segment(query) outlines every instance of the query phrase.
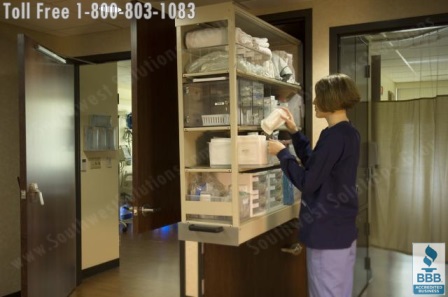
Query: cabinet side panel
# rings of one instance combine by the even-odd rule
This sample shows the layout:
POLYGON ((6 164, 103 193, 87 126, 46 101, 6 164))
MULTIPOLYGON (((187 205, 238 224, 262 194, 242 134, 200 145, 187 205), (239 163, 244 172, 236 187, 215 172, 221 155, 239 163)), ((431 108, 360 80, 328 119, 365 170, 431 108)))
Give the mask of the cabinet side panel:
POLYGON ((205 289, 205 297, 225 297, 229 296, 238 297, 256 296, 261 297, 281 296, 286 297, 296 297, 307 296, 307 281, 305 248, 298 257, 282 252, 281 248, 289 247, 297 241, 297 232, 292 223, 287 223, 261 235, 237 247, 209 244, 205 245, 204 267, 205 289))

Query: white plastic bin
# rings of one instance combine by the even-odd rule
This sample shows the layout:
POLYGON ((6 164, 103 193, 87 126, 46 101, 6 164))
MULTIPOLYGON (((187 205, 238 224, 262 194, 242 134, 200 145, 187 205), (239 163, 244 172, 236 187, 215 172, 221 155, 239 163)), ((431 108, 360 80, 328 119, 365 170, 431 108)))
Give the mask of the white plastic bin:
POLYGON ((268 162, 267 143, 266 136, 262 135, 245 135, 243 136, 238 136, 238 160, 240 165, 266 165, 268 162))
POLYGON ((227 166, 231 164, 231 139, 229 138, 212 138, 209 144, 209 148, 210 166, 227 166))

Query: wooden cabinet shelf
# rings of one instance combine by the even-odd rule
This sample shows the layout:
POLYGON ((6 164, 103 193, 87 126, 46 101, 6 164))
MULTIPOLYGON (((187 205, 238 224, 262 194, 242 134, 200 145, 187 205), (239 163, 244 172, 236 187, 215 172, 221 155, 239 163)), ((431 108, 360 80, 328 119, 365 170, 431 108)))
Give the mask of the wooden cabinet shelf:
MULTIPOLYGON (((258 81, 262 82, 274 87, 279 88, 284 88, 298 92, 302 90, 300 84, 294 84, 285 82, 267 77, 262 76, 251 73, 246 72, 239 70, 236 71, 238 77, 246 78, 251 80, 258 81)), ((230 75, 227 69, 226 71, 220 71, 200 73, 186 73, 181 76, 190 81, 192 81, 196 78, 210 78, 210 80, 216 77, 221 77, 230 75)))

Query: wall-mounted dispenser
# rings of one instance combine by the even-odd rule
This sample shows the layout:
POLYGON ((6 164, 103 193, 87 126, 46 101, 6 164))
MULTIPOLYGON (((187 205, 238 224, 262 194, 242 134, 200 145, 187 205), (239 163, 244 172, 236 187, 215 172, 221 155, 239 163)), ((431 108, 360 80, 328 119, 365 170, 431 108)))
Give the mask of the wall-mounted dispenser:
POLYGON ((117 128, 111 125, 111 116, 103 115, 89 115, 89 126, 86 126, 84 132, 84 151, 108 151, 117 150, 118 137, 117 134, 117 128))

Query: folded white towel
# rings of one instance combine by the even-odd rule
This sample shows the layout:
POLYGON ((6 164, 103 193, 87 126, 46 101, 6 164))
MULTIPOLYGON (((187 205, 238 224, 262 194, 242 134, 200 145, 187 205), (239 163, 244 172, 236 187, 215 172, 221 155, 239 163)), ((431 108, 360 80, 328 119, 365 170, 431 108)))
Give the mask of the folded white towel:
POLYGON ((267 38, 252 37, 253 47, 257 49, 261 47, 266 48, 268 48, 270 45, 267 38))
POLYGON ((236 28, 236 33, 235 35, 236 43, 240 43, 239 44, 251 47, 253 43, 253 39, 252 36, 244 32, 241 28, 237 27, 236 28))
POLYGON ((196 48, 217 46, 220 45, 224 45, 228 43, 227 39, 227 28, 208 28, 204 29, 191 31, 186 34, 185 44, 187 48, 196 48))
POLYGON ((269 48, 263 47, 261 47, 257 49, 258 51, 262 53, 269 59, 272 57, 272 52, 269 48))
MULTIPOLYGON (((228 39, 227 30, 226 26, 221 28, 209 28, 191 31, 186 34, 185 42, 186 48, 190 49, 193 48, 211 47, 213 46, 228 45, 228 39)), ((252 36, 246 33, 240 28, 236 27, 235 36, 236 43, 251 47, 253 46, 253 41, 252 36)))

